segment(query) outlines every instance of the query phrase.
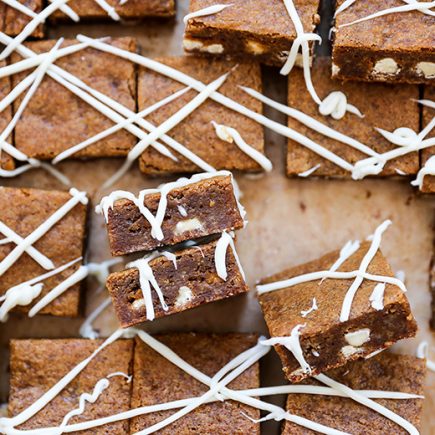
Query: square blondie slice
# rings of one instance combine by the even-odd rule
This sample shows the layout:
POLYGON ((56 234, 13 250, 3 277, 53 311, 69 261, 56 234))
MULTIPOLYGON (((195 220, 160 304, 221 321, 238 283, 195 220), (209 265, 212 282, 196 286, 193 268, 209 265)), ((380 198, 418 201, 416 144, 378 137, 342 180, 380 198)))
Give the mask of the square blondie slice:
MULTIPOLYGON (((368 359, 352 362, 342 367, 327 372, 326 375, 336 381, 354 390, 377 390, 422 395, 426 371, 425 361, 409 355, 398 355, 386 352, 368 359)), ((404 434, 409 433, 400 426, 369 408, 348 398, 307 394, 290 394, 287 399, 287 411, 291 413, 314 421, 332 428, 357 435, 398 434, 404 434)), ((423 398, 409 399, 375 399, 376 402, 402 417, 419 429, 421 420, 423 405, 423 398)), ((283 428, 282 435, 301 435, 318 433, 285 421, 283 428)), ((312 384, 312 380, 305 382, 312 384)))
MULTIPOLYGON (((283 2, 279 0, 226 0, 221 3, 228 6, 217 13, 192 17, 187 23, 183 42, 184 48, 187 52, 198 54, 228 55, 244 59, 255 59, 263 63, 274 66, 282 66, 285 62, 297 34, 293 23, 283 2)), ((313 32, 320 21, 319 10, 319 0, 295 0, 294 5, 302 23, 305 32, 313 32)), ((190 3, 189 12, 194 13, 215 5, 212 0, 192 0, 190 3)))
MULTIPOLYGON (((28 15, 19 10, 2 2, 0 5, 0 28, 3 33, 12 37, 17 36, 32 19, 31 14, 33 13, 38 14, 43 10, 44 4, 43 0, 18 0, 28 11, 28 15)), ((45 30, 43 24, 41 24, 34 30, 31 36, 35 38, 43 38, 45 35, 45 30)))
MULTIPOLYGON (((433 29, 435 25, 435 19, 433 15, 429 15, 417 10, 391 13, 347 26, 345 25, 355 21, 390 8, 404 6, 399 0, 387 0, 380 2, 376 0, 367 0, 363 2, 355 2, 336 15, 332 56, 333 60, 332 71, 332 77, 343 80, 376 81, 395 83, 433 83, 435 79, 435 39, 433 29)), ((341 7, 346 0, 337 0, 336 7, 341 7)))
MULTIPOLYGON (((86 403, 84 412, 71 418, 67 424, 73 424, 107 416, 126 411, 130 408, 131 386, 125 376, 131 375, 131 362, 133 358, 133 340, 118 340, 99 352, 81 372, 57 395, 40 411, 17 428, 22 430, 59 426, 66 414, 79 407, 80 396, 85 393, 92 394, 96 384, 103 378, 107 378, 109 385, 101 394, 95 403, 86 403)), ((27 339, 25 340, 12 340, 10 363, 11 370, 9 404, 9 416, 15 416, 24 411, 77 365, 90 356, 102 344, 104 340, 70 339, 27 339)), ((84 434, 97 433, 106 433, 129 434, 129 420, 123 420, 80 432, 84 434)))
POLYGON ((213 302, 248 292, 242 269, 238 262, 235 250, 227 248, 224 258, 225 269, 224 273, 218 273, 218 267, 216 257, 217 241, 194 246, 176 251, 173 256, 167 257, 161 254, 142 265, 136 262, 136 266, 110 275, 106 284, 113 302, 116 313, 122 327, 127 327, 153 319, 147 309, 140 278, 150 279, 148 271, 151 267, 152 274, 162 293, 167 309, 163 308, 153 285, 151 292, 153 315, 157 318, 170 315, 213 302))
MULTIPOLYGON (((64 86, 46 75, 27 105, 15 128, 15 147, 29 156, 43 160, 50 160, 62 152, 115 125, 111 120, 64 86)), ((136 70, 134 64, 117 56, 90 48, 87 48, 58 59, 55 64, 84 82, 95 90, 104 94, 134 112, 136 108, 136 70)), ((90 145, 74 154, 71 158, 124 157, 136 142, 136 138, 125 130, 122 129, 90 145)), ((26 46, 38 54, 46 52, 53 48, 55 40, 28 42, 26 46)), ((135 52, 135 40, 131 38, 116 38, 109 41, 113 46, 135 52)), ((27 76, 28 71, 12 75, 13 87, 27 76)), ((66 40, 59 48, 77 44, 77 40, 66 40)), ((21 97, 14 101, 14 111, 18 108, 22 100, 21 97)), ((18 54, 12 54, 12 63, 21 59, 18 54)))
POLYGON ((244 212, 236 198, 231 173, 224 171, 211 174, 197 174, 189 180, 181 179, 175 182, 160 186, 158 190, 145 190, 135 198, 134 194, 115 191, 102 199, 98 211, 103 212, 106 218, 110 249, 113 256, 122 255, 142 251, 152 251, 159 247, 173 245, 190 240, 242 228, 244 224, 244 212), (156 234, 151 224, 154 219, 145 215, 138 205, 143 205, 155 217, 160 205, 163 219, 161 224, 153 225, 162 231, 161 235, 156 234))
MULTIPOLYGON (((126 20, 130 21, 153 17, 158 18, 169 18, 175 16, 175 0, 129 0, 125 2, 119 2, 119 0, 104 0, 109 7, 113 7, 115 12, 121 20, 126 20)), ((80 20, 86 22, 93 21, 111 21, 114 19, 94 0, 70 0, 67 5, 79 16, 80 20)), ((60 10, 54 12, 50 18, 51 22, 71 22, 70 18, 60 10)))
MULTIPOLYGON (((286 337, 298 338, 303 356, 308 367, 302 367, 290 349, 293 345, 276 344, 275 349, 282 360, 284 375, 292 382, 298 382, 311 375, 315 375, 357 359, 366 357, 374 352, 388 347, 398 340, 414 336, 418 328, 403 290, 394 284, 388 283, 382 288, 383 283, 364 278, 358 288, 351 304, 350 314, 347 319, 339 320, 345 298, 355 278, 327 278, 310 280, 276 290, 259 294, 259 300, 271 338, 281 337, 284 344, 286 337)), ((262 284, 274 283, 314 272, 328 271, 340 257, 340 252, 336 251, 325 255, 319 259, 292 268, 264 280, 262 284)), ((369 242, 363 242, 357 251, 341 264, 336 272, 350 272, 358 270, 370 246, 369 242)), ((387 261, 378 249, 367 269, 368 274, 389 278, 394 276, 387 261)))
MULTIPOLYGON (((425 193, 435 193, 435 177, 433 174, 424 176, 421 188, 421 191, 425 193)), ((424 128, 432 121, 435 116, 435 109, 427 106, 423 106, 422 111, 423 112, 422 119, 423 123, 421 128, 424 128)), ((421 154, 421 167, 423 167, 429 159, 435 155, 435 147, 431 147, 422 150, 420 154, 421 154)), ((424 89, 424 99, 429 100, 435 103, 435 87, 427 86, 424 89)), ((427 139, 435 137, 435 128, 426 136, 426 140, 427 139)))
MULTIPOLYGON (((331 116, 323 116, 319 111, 319 106, 314 102, 306 88, 302 70, 294 69, 290 74, 288 84, 288 105, 306 114, 325 125, 366 145, 374 151, 381 153, 397 148, 379 133, 375 128, 380 128, 391 132, 403 126, 419 132, 419 107, 415 100, 419 98, 419 91, 416 85, 400 85, 370 84, 332 80, 329 76, 331 61, 329 57, 317 57, 311 71, 314 87, 322 101, 332 92, 343 92, 347 99, 347 103, 355 106, 364 114, 363 118, 348 112, 340 119, 335 119, 331 116)), ((351 173, 292 140, 288 140, 287 165, 287 175, 293 177, 317 167, 310 177, 351 178, 351 173)), ((324 135, 316 129, 311 129, 290 116, 287 125, 352 164, 369 156, 355 148, 324 135)), ((418 152, 413 152, 387 162, 379 177, 417 174, 419 166, 418 152)))
MULTIPOLYGON (((218 135, 214 123, 237 130, 244 142, 260 153, 264 154, 264 136, 263 127, 254 121, 208 98, 186 118, 168 132, 168 136, 177 141, 217 170, 222 169, 248 171, 261 171, 261 166, 246 153, 239 148, 233 139, 218 135)), ((261 92, 262 88, 260 65, 251 61, 238 63, 226 60, 198 58, 191 56, 161 58, 157 60, 206 84, 210 83, 226 73, 230 73, 218 91, 254 112, 262 114, 262 104, 244 92, 239 86, 247 86, 261 92)), ((185 88, 185 86, 165 76, 141 67, 138 79, 138 107, 139 111, 185 88)), ((196 172, 200 169, 184 156, 170 148, 178 160, 175 161, 149 146, 142 154, 139 161, 141 171, 147 174, 188 173, 196 172)), ((161 124, 182 108, 198 94, 194 89, 189 91, 150 114, 146 119, 156 126, 161 124)))
MULTIPOLYGON (((137 337, 135 343, 133 390, 131 404, 132 408, 163 403, 186 398, 197 397, 208 391, 208 387, 196 380, 152 349, 137 337)), ((155 338, 168 347, 188 363, 208 376, 212 377, 226 364, 238 355, 256 344, 258 337, 254 334, 231 333, 227 334, 175 333, 156 335, 155 338)), ((254 419, 260 419, 259 410, 228 400, 202 405, 158 432, 164 434, 199 433, 208 435, 232 433, 236 434, 260 434, 260 424, 252 421, 245 416, 247 415, 254 419)), ((259 370, 259 363, 257 362, 246 370, 232 382, 227 385, 235 390, 255 388, 260 387, 259 370)), ((163 420, 175 412, 173 411, 162 411, 139 416, 131 420, 130 433, 135 433, 163 420)))
MULTIPOLYGON (((31 246, 51 261, 56 268, 75 262, 65 269, 41 282, 43 286, 39 296, 32 300, 30 304, 15 307, 18 311, 27 313, 29 309, 51 290, 62 283, 78 269, 83 262, 82 257, 85 247, 86 223, 87 206, 79 202, 62 218, 31 246)), ((4 205, 0 210, 0 223, 6 226, 21 238, 27 237, 73 197, 68 192, 49 190, 4 187, 0 187, 0 203, 4 205)), ((10 289, 47 273, 54 269, 46 269, 25 251, 21 254, 15 262, 0 275, 0 295, 4 295, 10 289)), ((45 307, 39 312, 58 316, 77 316, 79 312, 80 282, 71 287, 45 307)), ((0 237, 4 243, 0 243, 0 267, 17 246, 0 227, 0 237)))

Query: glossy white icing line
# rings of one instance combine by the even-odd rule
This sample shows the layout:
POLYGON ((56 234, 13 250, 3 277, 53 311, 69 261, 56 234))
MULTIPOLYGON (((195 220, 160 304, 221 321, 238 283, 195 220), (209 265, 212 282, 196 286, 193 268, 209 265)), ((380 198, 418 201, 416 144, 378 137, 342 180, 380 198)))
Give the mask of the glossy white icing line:
POLYGON ((397 424, 407 431, 410 435, 419 435, 418 430, 411 423, 392 411, 376 402, 360 394, 356 391, 330 378, 323 374, 314 376, 317 380, 326 385, 341 392, 351 399, 380 414, 397 424))
POLYGON ((334 16, 334 18, 340 13, 342 12, 351 6, 357 0, 345 0, 341 5, 341 6, 336 9, 334 16))
POLYGON ((228 276, 226 264, 226 255, 228 247, 231 243, 232 239, 231 235, 224 231, 221 236, 216 245, 214 257, 216 271, 218 276, 223 280, 226 281, 228 276))
POLYGON ((312 312, 319 309, 317 303, 316 298, 313 298, 311 307, 307 310, 304 310, 300 312, 302 317, 304 318, 306 317, 312 312))
POLYGON ((356 276, 354 281, 348 290, 344 298, 339 320, 342 322, 349 320, 352 302, 358 290, 364 279, 364 275, 367 271, 368 267, 378 251, 382 240, 382 236, 388 227, 392 224, 391 220, 386 220, 376 228, 374 233, 371 237, 371 245, 361 262, 358 272, 358 276, 356 276))
MULTIPOLYGON (((81 203, 86 205, 89 202, 85 192, 79 192, 77 189, 73 188, 69 191, 71 198, 50 216, 30 234, 21 241, 0 263, 0 276, 4 274, 20 257, 24 252, 38 240, 58 222, 70 211, 78 204, 81 203)), ((54 264, 51 264, 44 268, 49 269, 54 268, 54 264)))
POLYGON ((147 148, 152 142, 158 139, 181 122, 208 99, 208 97, 222 85, 228 77, 229 73, 225 73, 220 77, 209 84, 191 100, 174 114, 168 118, 150 133, 147 137, 143 139, 130 150, 124 164, 108 181, 104 183, 103 188, 109 187, 117 181, 127 172, 131 165, 147 148))
POLYGON ((374 288, 372 294, 370 295, 369 300, 371 303, 372 308, 376 310, 382 310, 384 307, 383 301, 384 297, 384 292, 386 287, 385 283, 378 283, 374 288))
POLYGON ((93 326, 93 322, 111 305, 111 299, 112 298, 108 297, 92 311, 82 324, 79 329, 79 333, 81 337, 91 339, 95 339, 99 337, 99 333, 95 330, 93 326))
POLYGON ((3 3, 24 14, 31 18, 35 18, 37 17, 37 13, 35 13, 32 9, 28 8, 25 4, 23 4, 16 0, 1 0, 1 3, 3 3))
POLYGON ((308 177, 314 173, 315 171, 321 167, 321 164, 317 164, 309 169, 298 174, 298 176, 304 178, 308 177))
POLYGON ((415 180, 411 181, 411 185, 419 187, 419 189, 421 189, 423 185, 423 181, 425 176, 435 175, 435 155, 432 155, 425 163, 421 168, 417 174, 417 176, 415 180))
POLYGON ((220 12, 226 8, 232 6, 232 4, 216 4, 193 12, 186 15, 183 19, 184 24, 186 25, 190 19, 200 17, 212 15, 216 14, 220 12))
POLYGON ((242 151, 259 164, 266 172, 270 172, 272 169, 272 162, 263 154, 244 141, 239 132, 235 129, 212 121, 212 124, 215 129, 217 135, 220 139, 225 141, 229 143, 235 143, 241 151, 242 151))
POLYGON ((388 8, 369 15, 351 22, 340 25, 339 28, 346 27, 369 20, 380 17, 390 14, 406 12, 411 11, 417 11, 426 12, 435 7, 435 1, 429 2, 422 2, 416 1, 414 2, 410 2, 405 5, 394 7, 388 8))
MULTIPOLYGON (((334 263, 329 270, 330 272, 334 272, 338 270, 344 262, 350 258, 360 247, 360 243, 359 240, 354 240, 356 241, 349 240, 343 247, 340 251, 339 257, 334 263)), ((323 282, 325 278, 323 278, 319 283, 319 285, 323 282)))
POLYGON ((301 346, 300 341, 300 331, 306 324, 296 325, 291 331, 290 336, 280 337, 273 337, 269 339, 261 341, 262 344, 267 345, 279 345, 284 346, 288 350, 289 350, 300 365, 304 373, 311 374, 311 367, 305 359, 301 346))
POLYGON ((330 116, 335 119, 338 120, 343 118, 347 112, 351 113, 361 118, 365 117, 364 116, 359 109, 352 105, 347 103, 347 97, 343 92, 339 91, 333 91, 324 98, 319 105, 319 113, 325 116, 330 116))
MULTIPOLYGON (((61 11, 72 20, 75 22, 79 22, 80 20, 79 16, 77 14, 68 4, 65 4, 59 7, 60 12, 61 11)), ((52 4, 53 0, 48 0, 50 4, 51 2, 52 4)))
POLYGON ((429 345, 427 341, 423 341, 417 346, 416 356, 421 359, 425 359, 427 368, 432 371, 435 372, 435 361, 431 360, 429 357, 429 345))
MULTIPOLYGON (((174 93, 141 111, 135 115, 125 119, 125 120, 116 124, 109 128, 78 144, 71 147, 57 155, 52 161, 54 165, 65 159, 73 155, 79 151, 104 138, 120 130, 142 118, 147 116, 161 107, 176 99, 191 89, 187 87, 174 93)), ((166 157, 171 157, 170 154, 166 153, 166 157)))

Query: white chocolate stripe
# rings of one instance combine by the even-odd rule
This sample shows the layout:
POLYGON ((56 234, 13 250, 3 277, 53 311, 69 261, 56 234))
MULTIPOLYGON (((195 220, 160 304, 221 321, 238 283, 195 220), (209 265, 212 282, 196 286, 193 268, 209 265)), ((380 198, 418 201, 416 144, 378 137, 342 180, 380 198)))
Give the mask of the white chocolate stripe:
POLYGON ((33 18, 37 17, 37 13, 34 12, 34 11, 23 4, 16 0, 1 0, 1 2, 9 6, 26 15, 31 18, 33 18))
MULTIPOLYGON (((76 22, 79 22, 80 19, 76 12, 69 6, 66 4, 63 5, 59 7, 60 12, 61 11, 71 19, 76 22)), ((54 1, 52 0, 47 0, 51 3, 54 1)))
POLYGON ((186 15, 183 19, 185 26, 190 19, 205 16, 217 14, 226 8, 232 6, 232 4, 216 4, 218 5, 213 5, 193 12, 186 15))
POLYGON ((62 206, 56 211, 45 221, 29 235, 6 256, 0 263, 0 276, 4 274, 7 269, 17 261, 20 256, 25 252, 28 247, 32 245, 38 240, 71 210, 79 203, 87 204, 88 200, 85 192, 80 192, 73 188, 69 192, 72 197, 62 206))
POLYGON ((94 339, 98 338, 99 336, 98 332, 93 328, 93 323, 111 304, 111 299, 112 298, 108 297, 92 311, 81 325, 79 329, 79 333, 83 338, 94 339))
POLYGON ((427 341, 422 341, 418 346, 416 353, 416 356, 421 359, 425 359, 427 368, 432 371, 435 372, 435 361, 431 360, 429 357, 429 345, 427 341))
POLYGON ((417 174, 417 176, 415 180, 411 181, 411 185, 416 186, 417 186, 421 189, 423 185, 424 176, 435 175, 435 155, 432 155, 421 168, 417 174))
POLYGON ((308 177, 314 173, 315 171, 321 167, 321 164, 318 164, 314 166, 305 171, 301 172, 297 174, 298 176, 304 178, 308 177))

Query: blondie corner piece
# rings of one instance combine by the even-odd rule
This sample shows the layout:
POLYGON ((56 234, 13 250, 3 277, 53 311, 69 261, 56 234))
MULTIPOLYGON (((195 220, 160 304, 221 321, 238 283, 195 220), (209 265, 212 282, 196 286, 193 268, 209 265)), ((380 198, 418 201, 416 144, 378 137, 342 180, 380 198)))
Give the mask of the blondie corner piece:
MULTIPOLYGON (((121 3, 119 0, 105 0, 105 3, 114 8, 115 13, 119 16, 121 20, 140 20, 146 18, 170 18, 175 16, 175 0, 129 0, 121 3)), ((106 10, 104 10, 96 0, 72 0, 68 2, 68 6, 79 16, 81 21, 113 21, 106 10)), ((53 22, 71 22, 70 18, 60 11, 55 11, 49 19, 53 22)))
MULTIPOLYGON (((423 388, 426 371, 424 360, 409 355, 397 355, 386 352, 368 359, 352 362, 342 367, 326 372, 327 376, 355 390, 372 390, 389 391, 423 395, 423 388)), ((287 401, 287 411, 291 413, 317 422, 332 428, 357 435, 400 434, 408 433, 395 423, 372 410, 348 398, 302 394, 289 394, 287 401)), ((382 399, 376 399, 376 402, 392 411, 411 423, 418 429, 420 428, 423 405, 423 399, 404 399, 400 400, 382 399)), ((286 420, 283 427, 282 435, 299 435, 316 432, 309 431, 286 420)))
MULTIPOLYGON (((10 363, 11 370, 9 404, 9 416, 15 416, 31 405, 73 368, 90 355, 102 344, 104 340, 70 339, 29 339, 27 340, 12 340, 10 363)), ((59 426, 66 414, 77 408, 80 396, 84 393, 91 394, 99 380, 114 373, 130 374, 133 355, 133 340, 119 340, 109 345, 93 358, 87 367, 64 389, 39 412, 23 424, 18 429, 32 429, 59 426)), ((94 404, 87 403, 82 414, 72 417, 69 423, 76 423, 112 415, 129 409, 131 395, 130 391, 131 387, 124 376, 112 376, 108 387, 94 404)), ((129 434, 129 420, 124 420, 102 426, 88 432, 97 433, 129 434)))
MULTIPOLYGON (((279 0, 225 0, 220 4, 228 4, 226 8, 214 14, 196 17, 189 19, 186 27, 183 44, 185 51, 198 54, 229 55, 238 58, 251 58, 272 66, 282 66, 285 62, 293 43, 297 36, 293 23, 283 2, 279 0)), ((318 13, 320 0, 298 0, 294 2, 305 32, 313 32, 320 21, 318 13)), ((213 0, 191 0, 188 12, 192 13, 217 4, 213 0)))
MULTIPOLYGON (((168 134, 172 138, 217 170, 221 169, 247 171, 261 171, 261 166, 247 154, 240 149, 234 141, 220 138, 213 123, 236 129, 244 141, 259 153, 264 154, 264 131, 260 124, 208 98, 185 119, 176 125, 168 134)), ((160 62, 206 84, 210 83, 224 74, 230 73, 218 92, 255 112, 262 114, 262 104, 244 92, 239 86, 246 86, 262 92, 260 64, 253 62, 237 62, 220 59, 206 59, 189 56, 157 58, 160 62)), ((140 68, 138 76, 138 111, 142 110, 185 88, 178 82, 148 69, 140 68)), ((178 152, 171 150, 178 160, 175 161, 149 146, 142 154, 139 161, 141 171, 147 174, 192 173, 200 170, 196 165, 178 152)), ((197 95, 196 91, 191 90, 150 114, 146 119, 154 125, 160 125, 183 107, 197 95)))
MULTIPOLYGON (((162 255, 150 260, 146 267, 151 269, 154 277, 162 293, 168 309, 164 310, 156 292, 152 290, 152 302, 156 318, 173 314, 197 307, 201 305, 245 293, 249 290, 245 282, 243 273, 232 249, 228 249, 225 255, 226 279, 222 279, 218 274, 215 259, 217 241, 202 245, 198 245, 175 252, 175 257, 169 258, 162 255)), ((109 276, 106 284, 113 302, 116 313, 122 327, 128 327, 148 320, 148 313, 140 278, 141 273, 145 273, 138 264, 137 267, 114 273, 109 276)))
MULTIPOLYGON (((418 133, 419 129, 419 106, 416 101, 419 97, 418 85, 389 85, 378 83, 370 84, 358 82, 340 82, 330 78, 331 59, 327 57, 316 57, 311 72, 315 86, 321 100, 332 92, 341 91, 346 95, 348 104, 356 106, 363 114, 363 118, 349 112, 341 119, 337 120, 319 113, 319 108, 306 89, 302 70, 295 68, 289 76, 288 87, 288 105, 314 118, 323 124, 364 144, 380 154, 396 148, 396 145, 392 144, 377 131, 376 127, 392 132, 401 127, 407 127, 418 133)), ((305 147, 288 139, 287 166, 287 175, 293 177, 317 167, 310 177, 350 178, 352 174, 305 147)), ((288 117, 288 126, 309 138, 340 157, 352 164, 369 156, 350 146, 330 138, 302 124, 295 119, 288 117)), ((413 152, 388 162, 379 177, 417 174, 419 167, 419 159, 418 152, 413 152)))
MULTIPOLYGON (((305 361, 311 367, 311 372, 304 370, 289 350, 283 344, 277 344, 275 348, 281 359, 286 377, 292 382, 298 382, 305 378, 345 364, 350 361, 365 357, 381 349, 386 348, 401 339, 414 336, 417 329, 407 298, 400 288, 393 284, 386 284, 376 306, 373 302, 375 288, 379 284, 365 278, 358 289, 351 305, 350 318, 340 323, 340 314, 343 302, 355 278, 341 279, 328 278, 323 280, 312 280, 289 287, 259 295, 259 300, 271 338, 278 337, 290 337, 293 331, 299 329, 299 339, 305 361), (313 309, 313 297, 316 301, 317 309, 313 309)), ((271 283, 319 271, 328 271, 340 257, 340 251, 335 251, 324 256, 319 259, 290 269, 267 279, 262 284, 271 283)), ((370 274, 385 277, 394 277, 389 264, 378 250, 366 270, 370 274)), ((357 251, 339 267, 338 272, 357 271, 370 246, 368 242, 364 242, 357 251)))
MULTIPOLYGON (((435 193, 435 175, 426 175, 423 179, 421 190, 424 193, 435 193)), ((423 114, 422 119, 423 123, 422 127, 425 128, 431 121, 435 116, 435 108, 431 107, 423 106, 423 114)), ((432 147, 421 150, 421 166, 423 167, 429 159, 435 155, 435 147, 432 147)), ((431 86, 425 86, 424 91, 424 99, 435 103, 435 87, 431 86)), ((435 128, 428 134, 427 138, 435 137, 435 128)))
MULTIPOLYGON (((27 105, 14 130, 16 148, 30 157, 45 160, 53 159, 57 155, 113 126, 113 122, 75 94, 65 86, 46 75, 27 105)), ((60 58, 54 63, 93 88, 121 104, 131 111, 136 110, 136 70, 134 64, 117 56, 90 48, 87 48, 60 58)), ((84 148, 70 157, 75 158, 117 157, 126 155, 136 142, 136 138, 123 129, 84 148)), ((127 38, 112 38, 109 43, 116 47, 134 52, 136 48, 135 39, 127 38)), ((47 52, 53 47, 56 40, 28 42, 26 46, 37 53, 47 52)), ((12 75, 13 87, 26 77, 27 72, 12 75)), ((79 43, 75 40, 66 40, 59 49, 79 43)), ((14 111, 18 108, 22 100, 22 96, 13 102, 14 111)), ((12 56, 12 63, 22 59, 15 52, 12 56)))
MULTIPOLYGON (((52 262, 56 268, 77 260, 74 264, 62 271, 42 281, 43 286, 40 295, 28 305, 17 307, 17 310, 28 313, 29 309, 51 290, 63 282, 81 266, 85 243, 86 219, 87 207, 79 202, 53 226, 40 237, 31 247, 36 250, 52 262)), ((10 234, 4 234, 4 231, 11 231, 23 239, 32 233, 62 206, 73 197, 67 192, 19 188, 0 187, 0 204, 4 205, 0 208, 0 239, 13 239, 10 234)), ((0 295, 4 295, 11 288, 51 271, 45 268, 25 251, 13 264, 0 275, 0 295)), ((74 285, 41 310, 40 313, 49 314, 57 316, 77 316, 79 309, 80 283, 74 285)), ((5 259, 9 259, 11 253, 17 246, 15 242, 0 243, 0 266, 4 265, 5 259)))
MULTIPOLYGON (((379 81, 394 83, 435 83, 435 75, 435 16, 416 10, 405 12, 396 12, 347 26, 344 25, 387 9, 403 6, 403 2, 395 0, 366 0, 362 2, 355 2, 341 12, 336 15, 332 57, 333 57, 332 76, 338 79, 346 80, 379 81)), ((335 8, 341 7, 346 0, 337 0, 335 8)))
MULTIPOLYGON (((134 407, 157 404, 180 399, 199 396, 207 391, 208 387, 194 379, 143 343, 141 339, 136 339, 135 347, 133 388, 131 406, 134 407)), ((155 336, 155 338, 167 346, 187 362, 208 376, 213 376, 227 363, 238 355, 256 344, 258 337, 254 334, 242 334, 238 333, 218 334, 175 333, 155 336)), ((165 434, 198 433, 206 435, 224 434, 228 433, 260 435, 260 424, 250 420, 243 413, 254 419, 260 419, 259 410, 231 401, 205 404, 168 426, 159 433, 165 434)), ((260 368, 258 362, 246 370, 227 386, 236 390, 256 388, 260 386, 259 372, 260 368)), ((144 415, 132 419, 130 427, 131 435, 169 417, 175 411, 163 411, 144 415)))
MULTIPOLYGON (((17 36, 33 18, 2 2, 1 1, 0 6, 0 28, 3 33, 12 37, 17 36)), ((44 2, 41 0, 19 0, 30 12, 39 13, 42 11, 44 2)), ((43 23, 42 25, 37 26, 31 36, 35 38, 43 38, 45 34, 43 23)))
POLYGON ((211 235, 242 228, 244 224, 243 213, 236 198, 231 173, 224 171, 214 174, 199 174, 194 176, 189 180, 181 179, 173 183, 162 185, 159 191, 152 191, 144 195, 143 203, 150 213, 155 216, 162 200, 167 202, 164 210, 164 216, 160 228, 163 237, 157 238, 152 229, 150 221, 141 211, 136 203, 116 191, 102 200, 100 207, 107 210, 106 220, 111 252, 113 256, 122 255, 143 251, 152 251, 159 247, 173 245, 190 240, 196 239, 211 235), (166 193, 162 195, 162 190, 170 186, 174 186, 166 193))

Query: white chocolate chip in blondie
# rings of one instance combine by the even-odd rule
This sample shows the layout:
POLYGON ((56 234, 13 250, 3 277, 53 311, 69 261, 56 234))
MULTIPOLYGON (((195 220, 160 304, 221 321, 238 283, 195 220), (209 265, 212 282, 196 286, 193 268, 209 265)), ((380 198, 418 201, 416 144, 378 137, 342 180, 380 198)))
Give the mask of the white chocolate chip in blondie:
POLYGON ((207 52, 213 54, 220 54, 224 52, 224 48, 222 44, 214 44, 206 45, 201 41, 196 40, 187 38, 186 37, 183 41, 183 48, 187 51, 196 51, 207 52))
POLYGON ((189 219, 178 222, 176 225, 174 233, 177 235, 183 234, 184 232, 196 230, 203 230, 203 226, 201 222, 196 218, 191 218, 193 219, 189 219))
POLYGON ((193 298, 193 294, 190 288, 186 286, 181 286, 179 289, 178 295, 174 305, 178 308, 179 307, 181 307, 192 300, 193 298))
POLYGON ((145 305, 145 300, 142 298, 134 301, 131 305, 133 309, 134 310, 138 310, 145 305))
POLYGON ((188 51, 199 50, 203 47, 204 44, 200 41, 192 40, 194 39, 189 39, 185 38, 183 41, 183 45, 184 49, 188 51))
POLYGON ((267 47, 260 43, 256 41, 247 39, 245 42, 245 46, 247 51, 255 55, 259 55, 264 53, 267 51, 267 47))
POLYGON ((347 358, 357 353, 359 353, 363 351, 363 349, 355 347, 351 345, 347 345, 347 346, 342 347, 341 352, 345 358, 347 358))
POLYGON ((350 345, 354 347, 359 347, 361 346, 370 340, 370 329, 366 328, 345 334, 345 341, 350 345))
POLYGON ((390 58, 385 58, 376 62, 375 67, 374 65, 373 72, 374 74, 383 75, 393 75, 397 74, 400 70, 400 69, 397 63, 394 59, 390 58))
POLYGON ((340 70, 340 67, 337 65, 333 63, 332 64, 332 77, 333 77, 339 74, 340 70))
POLYGON ((425 77, 423 78, 430 79, 435 78, 435 63, 433 62, 419 62, 416 66, 416 70, 417 74, 422 75, 425 77))

